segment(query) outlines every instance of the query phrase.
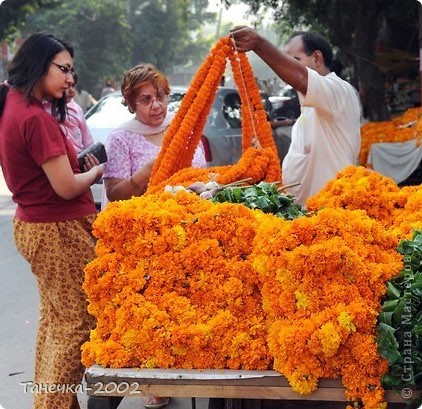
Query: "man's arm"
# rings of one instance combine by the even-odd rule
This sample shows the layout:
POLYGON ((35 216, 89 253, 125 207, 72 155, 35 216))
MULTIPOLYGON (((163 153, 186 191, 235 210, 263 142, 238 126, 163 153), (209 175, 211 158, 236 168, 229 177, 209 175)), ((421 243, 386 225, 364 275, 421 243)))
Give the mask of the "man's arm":
POLYGON ((254 51, 283 81, 289 84, 298 91, 306 96, 308 81, 308 73, 306 67, 297 61, 292 57, 284 53, 277 47, 265 38, 259 35, 256 31, 249 27, 240 27, 231 31, 231 35, 235 42, 236 49, 240 52, 254 51))

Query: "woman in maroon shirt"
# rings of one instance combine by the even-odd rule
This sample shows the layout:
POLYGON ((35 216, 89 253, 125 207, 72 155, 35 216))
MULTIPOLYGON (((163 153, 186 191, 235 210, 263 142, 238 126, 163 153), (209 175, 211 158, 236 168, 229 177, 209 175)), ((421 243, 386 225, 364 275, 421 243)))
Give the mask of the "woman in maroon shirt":
POLYGON ((25 41, 17 52, 9 67, 7 80, 0 86, 0 161, 6 182, 17 205, 14 221, 14 232, 17 249, 30 264, 37 281, 40 295, 40 318, 36 344, 35 375, 31 390, 34 394, 34 409, 79 409, 76 395, 83 375, 83 368, 80 362, 80 346, 87 338, 92 325, 92 318, 87 312, 86 298, 82 288, 84 267, 94 256, 94 242, 91 232, 91 225, 97 214, 89 187, 102 175, 102 168, 91 155, 86 161, 87 172, 80 173, 74 147, 61 131, 59 124, 65 120, 66 112, 65 92, 73 80, 73 50, 71 46, 49 34, 36 32, 25 41), (44 111, 42 103, 46 99, 52 101, 52 115, 44 111))

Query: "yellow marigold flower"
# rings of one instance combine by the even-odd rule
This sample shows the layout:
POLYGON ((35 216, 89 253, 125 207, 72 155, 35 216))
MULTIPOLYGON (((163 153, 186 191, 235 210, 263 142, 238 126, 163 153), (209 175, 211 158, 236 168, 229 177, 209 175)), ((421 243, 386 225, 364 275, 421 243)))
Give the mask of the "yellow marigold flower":
POLYGON ((335 327, 332 322, 328 322, 322 326, 318 332, 318 336, 321 343, 323 353, 326 357, 330 357, 334 356, 337 352, 341 342, 341 338, 335 327))
POLYGON ((359 179, 358 180, 356 184, 357 186, 361 186, 367 189, 368 188, 370 188, 370 184, 368 179, 367 177, 363 177, 359 179))
POLYGON ((309 394, 316 390, 318 386, 318 379, 310 374, 304 374, 297 370, 291 374, 288 378, 289 383, 294 391, 300 394, 304 395, 309 394))
POLYGON ((342 328, 346 329, 350 334, 350 332, 354 332, 356 331, 356 327, 353 322, 353 318, 348 312, 344 311, 342 311, 338 317, 338 322, 342 328))
POLYGON ((308 304, 308 300, 307 295, 297 290, 294 293, 294 294, 296 298, 296 304, 298 309, 303 308, 307 308, 309 303, 308 304))
POLYGON ((267 262, 269 261, 267 256, 263 255, 257 255, 257 256, 253 258, 253 266, 257 273, 263 275, 263 276, 267 275, 268 271, 267 262))
POLYGON ((184 229, 179 225, 174 227, 173 227, 172 231, 175 233, 176 233, 177 240, 176 245, 176 249, 179 250, 183 249, 186 246, 187 242, 186 233, 184 229))

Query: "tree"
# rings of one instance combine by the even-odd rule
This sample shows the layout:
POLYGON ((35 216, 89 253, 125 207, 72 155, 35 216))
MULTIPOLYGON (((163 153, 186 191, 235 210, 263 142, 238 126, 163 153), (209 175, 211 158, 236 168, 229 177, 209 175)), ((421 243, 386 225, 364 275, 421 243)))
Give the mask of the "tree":
POLYGON ((128 16, 132 28, 133 38, 133 46, 132 65, 142 61, 151 63, 167 73, 171 73, 175 65, 181 64, 186 65, 194 62, 205 54, 212 43, 199 35, 199 30, 202 23, 215 16, 204 11, 207 7, 209 0, 197 0, 193 1, 183 0, 159 0, 151 1, 131 0, 128 16))
POLYGON ((27 18, 21 29, 28 33, 41 30, 52 32, 58 37, 66 40, 75 48, 75 68, 79 75, 79 79, 82 86, 98 96, 101 81, 110 78, 120 78, 124 63, 130 60, 131 47, 130 36, 130 27, 126 17, 126 8, 124 2, 111 0, 70 0, 57 4, 55 8, 41 9, 33 15, 27 18))
POLYGON ((13 35, 17 30, 17 26, 28 14, 32 13, 40 7, 49 7, 50 3, 55 3, 56 0, 6 0, 0 4, 0 39, 3 39, 13 35))
MULTIPOLYGON (((381 36, 381 32, 389 18, 402 28, 407 27, 417 32, 418 26, 417 20, 419 3, 414 0, 286 0, 282 2, 275 0, 243 0, 255 11, 262 7, 271 7, 274 11, 274 17, 279 21, 285 21, 292 27, 311 28, 323 32, 338 49, 338 56, 343 59, 345 63, 353 66, 354 83, 359 86, 361 93, 365 98, 365 103, 369 111, 369 119, 378 121, 389 119, 389 114, 385 102, 384 94, 385 72, 381 70, 377 63, 377 43, 381 36)), ((398 36, 402 35, 402 29, 395 34, 398 36)))
POLYGON ((209 0, 68 0, 64 2, 57 0, 6 0, 3 4, 18 4, 20 7, 7 7, 8 13, 2 14, 3 28, 8 33, 19 31, 24 38, 27 33, 41 30, 50 32, 70 42, 75 48, 75 65, 81 85, 95 95, 99 95, 100 83, 109 78, 113 78, 118 81, 125 70, 142 61, 152 63, 168 74, 172 73, 175 64, 196 66, 207 52, 213 40, 204 38, 200 33, 200 28, 205 21, 215 18, 215 14, 206 12, 209 0))

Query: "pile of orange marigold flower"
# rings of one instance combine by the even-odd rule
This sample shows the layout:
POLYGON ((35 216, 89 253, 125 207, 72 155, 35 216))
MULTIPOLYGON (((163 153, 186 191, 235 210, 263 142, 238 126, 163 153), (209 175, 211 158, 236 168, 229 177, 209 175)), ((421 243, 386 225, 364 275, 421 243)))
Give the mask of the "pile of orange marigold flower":
POLYGON ((396 248, 400 238, 409 237, 413 228, 421 224, 422 190, 416 187, 399 189, 391 180, 363 167, 348 167, 307 203, 312 214, 289 222, 233 203, 214 204, 185 191, 175 194, 159 193, 110 204, 94 223, 98 257, 87 266, 84 287, 89 299, 89 310, 97 319, 97 328, 91 332, 91 340, 83 346, 83 361, 86 366, 96 363, 104 366, 119 367, 274 369, 285 375, 295 391, 306 395, 316 389, 320 378, 342 378, 348 400, 362 400, 366 408, 377 408, 384 401, 380 378, 388 371, 387 363, 379 355, 376 344, 376 321, 386 282, 402 270, 402 259, 396 248), (379 212, 373 210, 387 202, 392 204, 379 212))
POLYGON ((340 208, 354 210, 364 210, 368 216, 379 222, 396 237, 397 245, 401 239, 411 239, 412 230, 422 228, 422 186, 407 186, 399 188, 393 180, 374 171, 360 166, 349 166, 342 171, 319 192, 307 201, 307 210, 314 211, 323 208, 340 208))
POLYGON ((177 196, 167 193, 147 196, 110 204, 99 216, 95 224, 94 234, 98 237, 97 250, 98 257, 87 266, 84 287, 89 299, 89 312, 97 318, 97 327, 91 334, 91 340, 83 347, 83 362, 88 366, 95 362, 103 366, 120 367, 201 368, 264 369, 269 367, 271 360, 266 341, 266 325, 255 274, 249 257, 256 232, 256 222, 252 211, 243 206, 228 204, 215 205, 190 193, 180 192, 177 196))
POLYGON ((416 187, 399 189, 392 180, 362 167, 348 167, 307 203, 309 214, 289 222, 239 204, 223 203, 215 204, 186 191, 174 194, 162 191, 165 185, 186 185, 198 181, 209 181, 211 174, 222 184, 250 177, 252 182, 280 180, 280 168, 274 145, 270 140, 255 92, 256 85, 239 86, 243 101, 248 100, 248 107, 242 108, 244 140, 242 157, 236 165, 209 169, 192 170, 189 166, 210 101, 208 97, 217 85, 227 56, 235 64, 239 63, 247 85, 253 78, 244 57, 236 56, 226 39, 218 43, 192 83, 194 92, 187 93, 177 117, 177 129, 170 127, 171 141, 167 136, 146 195, 125 201, 110 203, 94 222, 97 258, 86 266, 84 289, 88 297, 90 313, 96 317, 97 325, 82 348, 83 365, 99 364, 106 367, 228 369, 274 369, 285 375, 294 391, 305 395, 317 389, 319 378, 341 378, 349 401, 361 400, 367 409, 378 409, 385 406, 381 378, 388 370, 387 362, 380 357, 376 343, 376 322, 387 281, 399 273, 403 266, 401 255, 396 250, 399 240, 410 237, 412 229, 422 225, 422 190, 416 187), (195 103, 195 95, 200 95, 202 104, 195 103), (255 130, 264 129, 260 139, 255 130), (190 125, 184 122, 184 117, 190 118, 190 125), (256 138, 260 146, 252 147, 256 138))
POLYGON ((359 162, 362 166, 372 166, 368 162, 368 156, 372 144, 385 142, 389 143, 404 142, 414 139, 417 146, 420 144, 422 136, 422 108, 417 107, 406 110, 402 115, 397 117, 390 121, 374 122, 369 122, 361 126, 361 147, 358 158, 359 162))

